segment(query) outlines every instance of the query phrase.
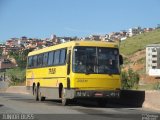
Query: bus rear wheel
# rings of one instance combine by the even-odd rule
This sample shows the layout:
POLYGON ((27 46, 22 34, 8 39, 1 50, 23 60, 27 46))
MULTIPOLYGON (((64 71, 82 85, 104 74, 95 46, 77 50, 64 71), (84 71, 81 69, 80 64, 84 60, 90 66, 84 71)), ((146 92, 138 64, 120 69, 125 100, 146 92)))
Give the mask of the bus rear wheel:
POLYGON ((37 87, 35 85, 34 90, 34 95, 32 96, 34 96, 36 101, 38 101, 37 96, 37 87))
POLYGON ((39 97, 40 91, 39 90, 39 86, 38 86, 36 87, 35 88, 35 97, 36 101, 39 101, 39 97))
POLYGON ((71 99, 67 99, 65 95, 65 90, 66 89, 62 88, 61 95, 61 101, 63 106, 65 106, 69 104, 70 100, 71 99))

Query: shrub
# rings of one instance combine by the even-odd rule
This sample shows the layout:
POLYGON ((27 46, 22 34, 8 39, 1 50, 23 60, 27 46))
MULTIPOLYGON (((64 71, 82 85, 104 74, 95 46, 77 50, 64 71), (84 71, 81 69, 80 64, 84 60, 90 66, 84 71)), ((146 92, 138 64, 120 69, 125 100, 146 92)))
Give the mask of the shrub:
POLYGON ((25 80, 25 69, 19 68, 15 68, 13 69, 8 69, 6 72, 7 76, 10 78, 12 86, 13 85, 15 85, 19 83, 23 83, 25 80))
POLYGON ((155 91, 156 90, 160 90, 160 82, 157 82, 154 86, 155 91))
POLYGON ((140 78, 138 73, 133 71, 134 70, 130 69, 127 71, 122 71, 121 75, 122 81, 122 89, 133 89, 131 88, 136 87, 136 90, 138 88, 139 78, 140 78))

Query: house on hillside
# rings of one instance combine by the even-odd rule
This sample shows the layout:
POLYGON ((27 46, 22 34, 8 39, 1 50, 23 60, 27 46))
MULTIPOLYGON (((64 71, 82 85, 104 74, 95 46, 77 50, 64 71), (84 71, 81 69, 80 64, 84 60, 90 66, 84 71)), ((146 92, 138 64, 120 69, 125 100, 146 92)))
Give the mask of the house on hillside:
POLYGON ((91 35, 88 37, 92 40, 99 41, 102 39, 100 39, 100 35, 91 35))
POLYGON ((18 38, 10 38, 10 39, 6 41, 5 45, 9 47, 16 46, 18 46, 18 38))
POLYGON ((150 32, 154 30, 153 28, 144 28, 143 31, 146 32, 150 32))
POLYGON ((142 31, 141 27, 136 27, 134 28, 130 28, 128 32, 129 36, 130 37, 131 37, 135 35, 141 34, 143 30, 142 31))
POLYGON ((12 68, 17 66, 18 65, 14 62, 8 59, 0 58, 0 70, 2 70, 12 68))

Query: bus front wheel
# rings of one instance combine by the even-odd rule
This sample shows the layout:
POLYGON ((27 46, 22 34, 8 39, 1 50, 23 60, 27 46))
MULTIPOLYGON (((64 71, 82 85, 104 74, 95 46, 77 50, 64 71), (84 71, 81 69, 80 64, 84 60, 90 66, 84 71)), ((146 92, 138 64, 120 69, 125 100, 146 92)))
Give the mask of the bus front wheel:
POLYGON ((61 97, 62 105, 65 106, 69 104, 70 100, 66 98, 65 94, 65 90, 66 89, 62 88, 61 97))
POLYGON ((43 96, 41 96, 40 87, 41 86, 37 86, 36 97, 36 101, 40 101, 38 100, 43 101, 45 101, 45 97, 43 96))

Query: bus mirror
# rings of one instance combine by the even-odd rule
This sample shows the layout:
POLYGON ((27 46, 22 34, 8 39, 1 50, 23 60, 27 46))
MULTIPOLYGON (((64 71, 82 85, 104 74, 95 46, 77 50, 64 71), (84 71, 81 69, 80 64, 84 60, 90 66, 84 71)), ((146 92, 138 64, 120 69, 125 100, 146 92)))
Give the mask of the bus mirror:
POLYGON ((119 55, 119 62, 121 66, 123 63, 123 56, 121 55, 119 55))

